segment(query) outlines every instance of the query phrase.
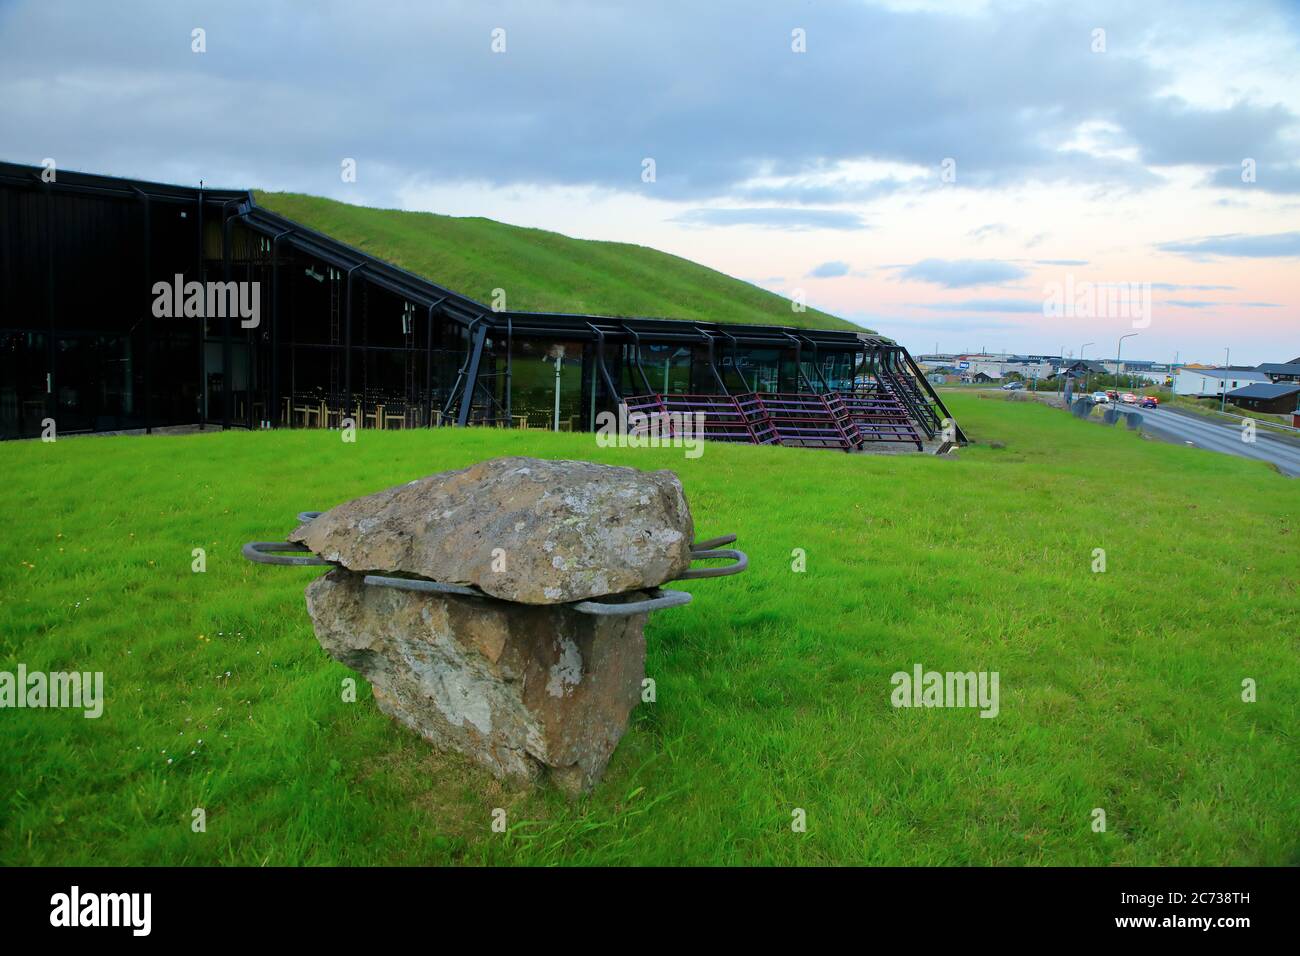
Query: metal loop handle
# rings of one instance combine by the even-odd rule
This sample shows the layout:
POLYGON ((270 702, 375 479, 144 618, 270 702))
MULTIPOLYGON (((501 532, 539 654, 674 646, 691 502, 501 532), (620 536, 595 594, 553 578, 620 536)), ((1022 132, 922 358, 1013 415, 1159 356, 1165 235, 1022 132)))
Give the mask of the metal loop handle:
POLYGON ((417 578, 405 578, 371 574, 364 577, 363 583, 370 585, 410 591, 444 593, 470 597, 491 598, 484 592, 472 587, 417 578))
MULTIPOLYGON (((686 592, 661 590, 656 588, 649 591, 651 597, 637 601, 611 602, 588 600, 556 605, 532 605, 538 607, 568 608, 581 613, 598 616, 628 616, 666 608, 682 606, 691 602, 693 596, 686 592)), ((447 594, 498 600, 478 589, 468 586, 434 581, 425 579, 401 578, 382 575, 366 575, 363 580, 365 584, 415 592, 447 594)))
POLYGON ((297 514, 296 517, 299 523, 308 523, 324 512, 316 511, 305 511, 297 514))
POLYGON ((729 558, 734 560, 732 564, 716 567, 690 568, 678 576, 675 580, 685 580, 733 575, 744 571, 748 565, 747 555, 743 552, 731 549, 717 549, 719 550, 692 551, 692 559, 729 558))
POLYGON ((723 545, 732 543, 737 540, 737 534, 728 534, 700 542, 692 542, 691 547, 692 552, 701 551, 705 551, 717 548, 723 545))
POLYGON ((589 600, 579 601, 567 606, 581 613, 597 616, 627 616, 689 604, 693 598, 689 592, 666 590, 655 588, 649 590, 650 598, 634 601, 618 603, 611 603, 589 600))
POLYGON ((333 566, 334 562, 327 561, 312 554, 310 557, 297 557, 274 553, 279 552, 312 553, 306 545, 289 542, 247 542, 242 549, 243 556, 249 560, 260 564, 306 566, 333 566))

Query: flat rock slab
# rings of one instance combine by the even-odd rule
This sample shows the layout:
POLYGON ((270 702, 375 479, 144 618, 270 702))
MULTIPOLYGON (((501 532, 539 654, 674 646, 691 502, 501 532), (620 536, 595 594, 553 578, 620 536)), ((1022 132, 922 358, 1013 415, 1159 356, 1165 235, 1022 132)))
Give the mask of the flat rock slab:
POLYGON ((369 679, 378 707, 437 746, 465 753, 500 777, 522 782, 548 779, 571 796, 586 792, 598 781, 640 698, 645 656, 644 614, 622 617, 589 616, 564 607, 542 607, 365 585, 362 574, 336 569, 310 583, 305 595, 317 638, 330 655, 369 679))
POLYGON ((555 604, 654 587, 678 576, 689 567, 693 524, 679 479, 669 470, 650 472, 580 461, 556 461, 509 456, 420 479, 336 506, 296 529, 288 538, 305 545, 321 557, 355 571, 407 573, 446 583, 470 584, 501 600, 532 604, 555 604))

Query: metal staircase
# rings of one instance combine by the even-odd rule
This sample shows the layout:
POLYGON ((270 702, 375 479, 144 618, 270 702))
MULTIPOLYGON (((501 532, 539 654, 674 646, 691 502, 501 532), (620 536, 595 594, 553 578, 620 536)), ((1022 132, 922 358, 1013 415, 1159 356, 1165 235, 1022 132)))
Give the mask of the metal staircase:
POLYGON ((919 451, 923 446, 923 438, 907 409, 892 392, 882 387, 866 387, 847 393, 839 393, 838 397, 848 412, 864 441, 914 443, 919 451))
POLYGON ((941 419, 912 376, 907 373, 882 367, 876 370, 876 375, 883 389, 889 393, 906 409, 908 414, 925 433, 928 438, 933 438, 941 428, 941 419))
MULTIPOLYGON (((908 443, 922 450, 925 437, 909 410, 894 391, 882 385, 861 388, 853 392, 753 393, 734 395, 649 394, 624 399, 628 412, 665 417, 660 436, 670 437, 685 423, 693 429, 695 421, 682 416, 704 413, 700 436, 707 440, 800 447, 831 448, 851 452, 873 443, 908 443)), ((648 433, 653 426, 642 422, 635 433, 648 433)))
POLYGON ((770 428, 762 428, 761 416, 756 416, 751 402, 743 401, 748 396, 669 394, 652 394, 623 399, 630 414, 638 412, 650 417, 663 416, 664 425, 654 426, 649 423, 636 429, 634 433, 647 432, 658 426, 660 435, 671 437, 682 427, 694 429, 696 419, 685 417, 703 413, 701 434, 695 436, 706 440, 763 444, 775 443, 776 439, 770 428))

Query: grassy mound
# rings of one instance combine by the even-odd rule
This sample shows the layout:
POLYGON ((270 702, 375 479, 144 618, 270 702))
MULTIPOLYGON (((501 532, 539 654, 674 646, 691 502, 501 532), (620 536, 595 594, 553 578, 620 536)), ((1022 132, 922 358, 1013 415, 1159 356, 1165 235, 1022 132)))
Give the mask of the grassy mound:
POLYGON ((257 204, 483 303, 491 303, 494 289, 505 289, 507 307, 512 310, 700 320, 713 322, 771 324, 808 328, 862 331, 862 327, 815 309, 793 312, 790 300, 684 258, 634 244, 576 239, 544 230, 509 225, 484 218, 466 218, 356 206, 308 195, 258 192, 257 204))
POLYGON ((0 669, 104 671, 107 706, 97 721, 66 710, 0 711, 0 864, 822 863, 827 864, 1296 864, 1300 824, 1298 592, 1300 499, 1294 482, 1255 462, 1149 441, 1030 403, 952 396, 953 413, 981 444, 950 459, 711 445, 694 461, 673 450, 598 449, 590 435, 476 429, 361 433, 354 445, 327 431, 15 442, 0 445, 6 488, 0 544, 0 669), (317 509, 418 476, 502 454, 579 457, 680 473, 702 537, 736 531, 752 565, 743 576, 688 582, 695 604, 652 616, 646 637, 658 701, 640 706, 596 793, 572 806, 552 792, 510 789, 458 756, 440 755, 378 713, 363 682, 355 704, 340 699, 347 669, 328 658, 312 636, 302 590, 319 569, 252 566, 238 555, 243 541, 280 538, 300 510, 317 509), (938 671, 998 671, 1001 713, 991 720, 970 709, 893 709, 891 675, 919 664, 938 671), (508 833, 491 831, 493 809, 507 810, 508 833), (1258 703, 1241 701, 1243 679, 1258 682, 1258 703), (207 810, 207 833, 191 832, 195 807, 207 810), (207 549, 206 573, 190 570, 196 547, 207 549), (794 810, 806 811, 807 833, 791 832, 794 810), (792 572, 793 549, 805 550, 807 571, 792 572), (1106 573, 1092 571, 1095 548, 1106 549, 1106 573), (1090 828, 1097 807, 1107 812, 1106 833, 1090 828))

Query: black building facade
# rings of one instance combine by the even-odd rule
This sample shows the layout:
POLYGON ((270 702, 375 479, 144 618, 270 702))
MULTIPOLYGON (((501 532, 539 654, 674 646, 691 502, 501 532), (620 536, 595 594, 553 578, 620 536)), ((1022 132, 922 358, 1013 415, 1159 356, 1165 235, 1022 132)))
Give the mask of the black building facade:
POLYGON ((855 416, 885 404, 920 437, 935 437, 947 412, 905 350, 883 337, 862 333, 625 317, 498 311, 261 208, 247 190, 199 189, 0 163, 0 438, 35 437, 52 421, 59 435, 189 424, 220 428, 337 427, 350 417, 359 427, 400 428, 478 424, 591 431, 598 417, 633 396, 713 397, 796 395, 850 396, 855 416))

